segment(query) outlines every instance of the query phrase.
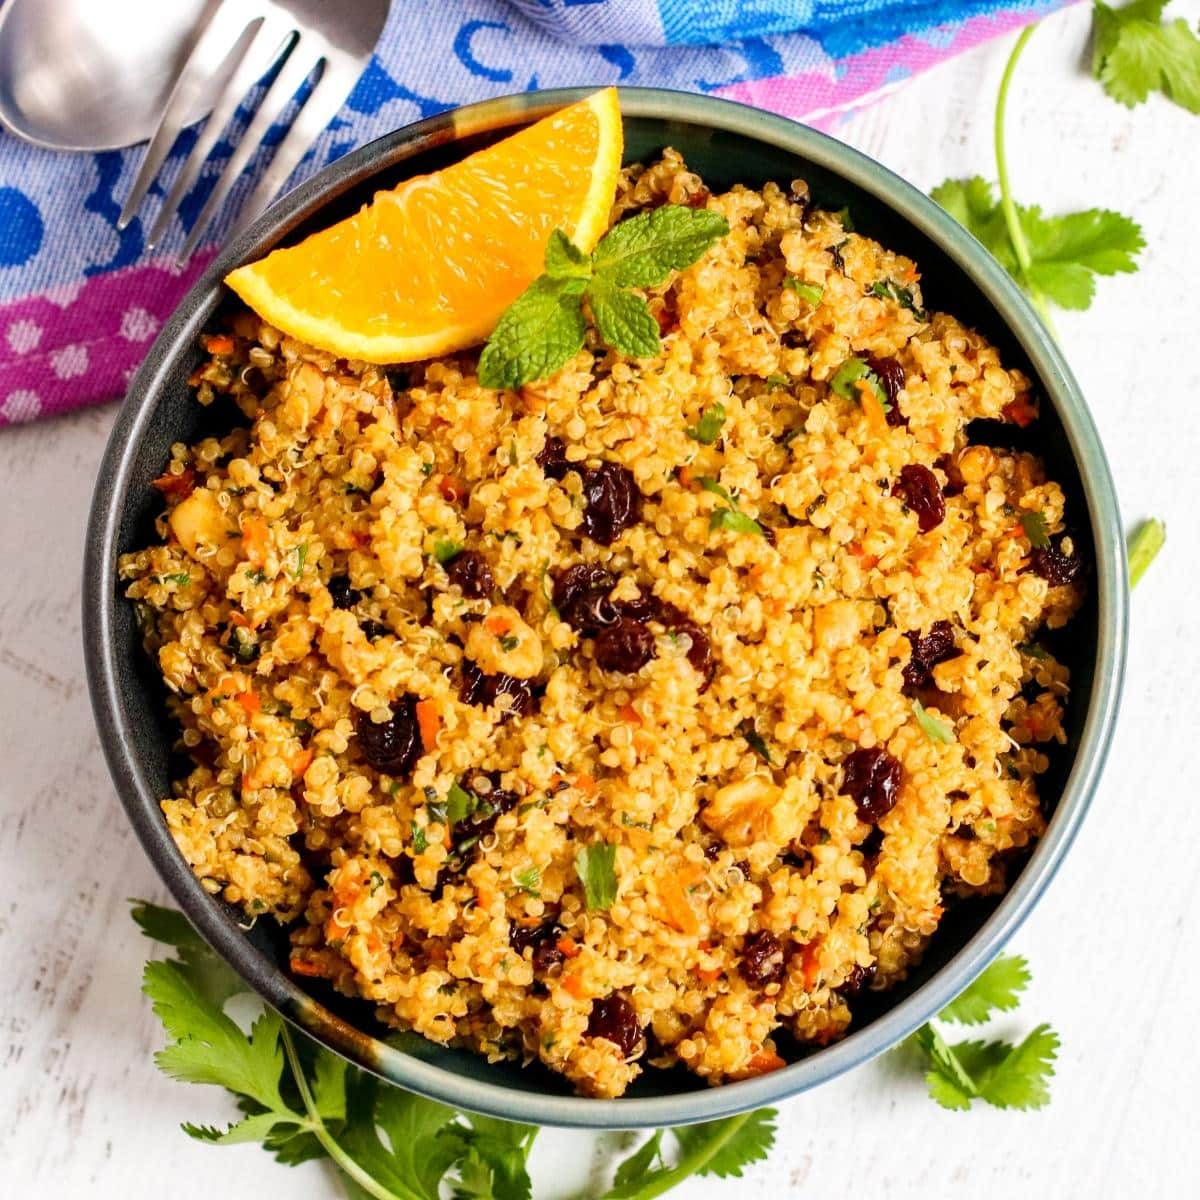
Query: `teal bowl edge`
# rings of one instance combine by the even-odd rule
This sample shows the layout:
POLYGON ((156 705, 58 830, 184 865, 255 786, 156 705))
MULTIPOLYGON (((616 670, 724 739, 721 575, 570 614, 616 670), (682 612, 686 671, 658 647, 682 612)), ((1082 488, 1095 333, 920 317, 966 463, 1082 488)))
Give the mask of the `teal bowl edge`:
POLYGON ((864 154, 793 120, 716 97, 652 88, 619 88, 623 113, 627 116, 682 121, 722 130, 796 154, 864 191, 936 243, 970 279, 1020 345, 1059 416, 1079 473, 1096 551, 1097 645, 1091 696, 1075 758, 1049 827, 1017 881, 970 941, 945 966, 894 1008, 832 1046, 773 1073, 712 1089, 668 1095, 610 1100, 526 1092, 452 1072, 398 1049, 344 1021, 304 992, 295 981, 252 950, 175 854, 163 824, 147 817, 147 790, 132 753, 119 695, 122 669, 107 652, 122 479, 154 412, 146 402, 184 336, 193 336, 215 307, 223 274, 257 255, 272 233, 310 214, 378 161, 411 144, 433 147, 489 130, 519 126, 597 90, 585 87, 519 94, 464 106, 399 129, 339 159, 285 197, 232 243, 198 281, 152 347, 120 413, 104 459, 90 521, 84 577, 84 635, 89 684, 106 757, 139 836, 174 895, 196 927, 263 998, 325 1045, 395 1084, 441 1102, 508 1120, 544 1125, 598 1129, 652 1128, 726 1118, 797 1095, 861 1065, 903 1040, 976 979, 1017 930, 1058 870, 1096 790, 1110 748, 1124 674, 1128 632, 1128 570, 1115 488, 1095 424, 1066 360, 1015 283, 977 240, 919 190, 864 154))

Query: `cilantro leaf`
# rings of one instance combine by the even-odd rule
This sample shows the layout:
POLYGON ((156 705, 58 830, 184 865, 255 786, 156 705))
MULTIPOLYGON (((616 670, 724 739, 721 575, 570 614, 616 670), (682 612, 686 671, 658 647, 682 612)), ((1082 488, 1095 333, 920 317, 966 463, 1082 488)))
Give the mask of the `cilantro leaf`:
POLYGON ((969 1024, 981 1024, 997 1011, 1007 1011, 1017 1007, 1019 994, 1025 989, 1031 978, 1026 960, 1020 956, 1002 955, 992 962, 980 976, 938 1014, 940 1020, 969 1024))
POLYGON ((146 937, 175 948, 179 955, 181 967, 196 990, 210 1003, 219 1007, 231 996, 246 989, 242 980, 205 942, 182 913, 142 900, 132 901, 131 916, 146 937))
POLYGON ((736 533, 746 533, 766 537, 765 529, 755 520, 742 512, 728 508, 718 507, 711 512, 709 526, 710 532, 722 529, 736 533))
POLYGON ((587 283, 583 278, 542 276, 533 282, 501 316, 479 359, 478 378, 481 385, 490 388, 517 388, 530 381, 549 377, 557 371, 583 346, 586 329, 581 297, 587 283))
POLYGON ((859 402, 861 398, 857 384, 864 380, 868 383, 885 413, 890 410, 891 405, 888 401, 887 396, 876 374, 862 358, 852 356, 845 360, 830 379, 830 387, 838 395, 846 399, 859 402))
POLYGON ((661 284, 671 270, 681 270, 693 264, 720 238, 729 232, 728 222, 720 214, 708 209, 693 209, 679 205, 663 205, 623 221, 612 228, 598 244, 592 256, 593 272, 615 287, 647 287, 661 284))
POLYGON ((876 297, 890 299, 909 311, 920 321, 926 320, 927 312, 916 304, 913 292, 910 288, 899 285, 893 280, 888 278, 883 280, 876 281, 870 288, 870 293, 876 297))
POLYGON ((1046 296, 1063 308, 1081 310, 1090 306, 1095 290, 1095 276, 1137 271, 1136 256, 1145 245, 1140 227, 1128 217, 1108 209, 1092 209, 1056 217, 1044 217, 1039 207, 1016 206, 1017 217, 1028 243, 1031 262, 1026 278, 1022 278, 1000 205, 991 184, 978 177, 967 180, 946 180, 931 192, 932 198, 974 235, 1031 295, 1046 296))
POLYGON ((685 434, 692 439, 706 445, 712 445, 718 438, 727 416, 725 406, 718 401, 703 411, 696 425, 685 428, 685 434))
POLYGON ((562 229, 556 229, 551 234, 547 243, 544 262, 546 274, 556 278, 590 278, 592 271, 590 257, 573 243, 562 229))
POLYGON ((715 495, 724 500, 731 507, 736 509, 737 505, 728 491, 716 480, 710 477, 703 477, 698 480, 700 486, 703 490, 715 495))
POLYGON ((824 294, 824 286, 805 282, 793 275, 786 275, 783 281, 783 286, 794 292, 811 305, 815 306, 819 304, 824 294))
POLYGON ((1167 0, 1141 0, 1116 8, 1097 0, 1094 5, 1092 72, 1112 98, 1130 108, 1144 101, 1155 89, 1192 113, 1200 113, 1200 41, 1184 19, 1165 22, 1162 16, 1167 0))
POLYGON ((651 1168, 653 1163, 661 1158, 661 1149, 665 1130, 659 1129, 636 1151, 621 1162, 614 1175, 614 1186, 607 1196, 620 1195, 625 1188, 636 1188, 640 1186, 642 1178, 651 1168))
POLYGON ((478 798, 474 794, 457 783, 450 785, 447 795, 447 799, 444 810, 445 823, 452 826, 463 820, 477 809, 479 804, 478 798))
POLYGON ((946 744, 952 743, 955 739, 954 731, 950 726, 929 714, 918 699, 913 699, 912 704, 912 711, 920 728, 930 740, 946 744))
POLYGON ((1164 545, 1166 538, 1166 528, 1163 522, 1155 517, 1142 523, 1129 541, 1128 554, 1129 585, 1131 589, 1135 587, 1164 545))
POLYGON ((1018 1045, 980 1072, 978 1086, 980 1096, 992 1105, 1003 1108, 1034 1109, 1044 1107, 1050 1100, 1048 1081, 1053 1075, 1060 1038, 1047 1024, 1038 1026, 1018 1045))
POLYGON ((634 293, 622 290, 604 276, 596 276, 587 286, 586 294, 597 332, 607 345, 627 357, 638 358, 652 357, 661 351, 660 327, 642 297, 634 293))
POLYGON ((615 867, 616 845, 600 842, 595 842, 578 849, 575 861, 576 872, 584 888, 586 905, 589 911, 607 910, 615 900, 617 892, 617 881, 615 867))
POLYGON ((463 552, 464 547, 462 543, 451 539, 438 539, 434 541, 433 556, 436 562, 443 565, 447 564, 463 552))
POLYGON ((770 766, 774 765, 767 745, 763 737, 757 731, 753 719, 747 718, 738 726, 738 731, 750 747, 770 766))
POLYGON ((1026 511, 1021 514, 1020 523, 1033 548, 1040 549, 1048 547, 1050 543, 1047 521, 1044 514, 1040 511, 1026 511))
POLYGON ((466 1124, 455 1124, 443 1129, 440 1137, 449 1144, 463 1161, 459 1167, 459 1177, 453 1190, 455 1196, 479 1197, 488 1200, 531 1200, 532 1186, 526 1165, 529 1153, 538 1131, 537 1127, 500 1120, 474 1114, 462 1114, 466 1124))

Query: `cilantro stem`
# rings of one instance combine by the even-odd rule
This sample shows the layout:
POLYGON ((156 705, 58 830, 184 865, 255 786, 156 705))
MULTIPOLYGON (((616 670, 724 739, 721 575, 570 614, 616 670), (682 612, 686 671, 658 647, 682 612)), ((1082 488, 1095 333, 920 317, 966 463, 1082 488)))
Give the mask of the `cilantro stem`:
POLYGON ((1010 185, 1005 144, 1005 121, 1008 93, 1018 60, 1037 27, 1036 22, 1027 26, 1018 37, 1004 69, 996 102, 994 121, 994 145, 1001 204, 1009 237, 1017 262, 1022 282, 1042 320, 1056 340, 1058 336, 1044 297, 1029 277, 1032 260, 1010 185))
POLYGON ((281 1026, 281 1039, 288 1062, 311 1124, 311 1131, 341 1171, 376 1200, 417 1200, 414 1193, 402 1196, 387 1189, 350 1157, 337 1142, 327 1128, 317 1108, 287 1024, 281 1026))
POLYGON ((725 1121, 721 1130, 713 1139, 702 1143, 689 1154, 683 1156, 675 1166, 659 1174, 651 1174, 636 1193, 638 1200, 649 1200, 674 1188, 685 1179, 699 1171, 718 1154, 721 1149, 735 1137, 742 1127, 755 1113, 743 1113, 725 1121))

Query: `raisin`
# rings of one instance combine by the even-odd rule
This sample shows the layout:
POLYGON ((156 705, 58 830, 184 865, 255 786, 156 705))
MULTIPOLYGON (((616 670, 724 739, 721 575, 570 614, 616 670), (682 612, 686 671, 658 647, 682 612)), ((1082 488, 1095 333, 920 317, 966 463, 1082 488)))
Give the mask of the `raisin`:
POLYGON ((901 469, 899 478, 893 485, 893 493, 900 496, 917 517, 920 533, 928 532, 940 524, 945 516, 945 501, 940 485, 932 470, 922 464, 908 464, 901 469))
POLYGON ((905 634, 912 647, 911 659, 903 671, 903 680, 908 687, 921 687, 929 685, 932 681, 931 670, 938 664, 958 656, 959 652, 955 644, 953 628, 948 620, 940 620, 932 625, 928 634, 922 637, 915 631, 910 631, 905 634))
POLYGON ((553 602, 562 619, 581 635, 590 636, 618 620, 618 612, 608 597, 616 582, 615 577, 601 565, 583 563, 570 567, 556 576, 552 593, 553 602))
POLYGON ((478 801, 477 805, 458 827, 465 837, 473 836, 477 841, 491 834, 500 816, 516 806, 519 798, 515 792, 501 788, 493 777, 477 773, 465 782, 478 801))
POLYGON ((866 355, 867 364, 877 378, 884 392, 890 407, 886 413, 886 420, 889 426, 907 426, 908 421, 899 408, 898 395, 905 385, 905 370, 895 358, 866 355))
POLYGON ((360 711, 356 712, 356 727, 361 750, 366 763, 376 770, 395 777, 406 776, 422 753, 422 744, 416 714, 417 697, 407 693, 392 704, 390 717, 382 723, 374 722, 368 713, 360 711))
POLYGON ((1030 557, 1031 566, 1035 573, 1053 586, 1065 586, 1075 581, 1083 572, 1083 561, 1079 553, 1069 556, 1062 551, 1063 534, 1053 539, 1050 545, 1032 550, 1030 557))
POLYGON ((655 655, 655 637, 645 625, 627 618, 622 618, 614 624, 603 629, 598 635, 595 642, 595 660, 603 670, 633 674, 647 664, 655 655))
POLYGON ((871 860, 877 858, 881 850, 884 834, 878 826, 873 826, 867 836, 857 847, 864 859, 871 860))
POLYGON ((509 697, 509 704, 504 719, 514 716, 526 716, 533 710, 533 697, 531 685, 528 680, 521 680, 505 674, 485 675, 473 661, 465 660, 463 667, 463 674, 460 697, 464 703, 486 708, 493 707, 501 697, 509 697))
POLYGON ((786 971, 784 952, 778 938, 768 930, 761 930, 747 936, 744 942, 739 970, 743 978, 753 986, 762 987, 782 981, 786 971))
POLYGON ((390 632, 387 626, 380 622, 370 618, 360 620, 359 625, 364 635, 369 641, 373 642, 390 632))
POLYGON ((665 606, 652 594, 647 595, 640 595, 634 599, 617 601, 614 605, 622 618, 641 623, 645 623, 655 619, 668 623, 664 618, 665 610, 669 610, 671 606, 665 606))
POLYGON ((479 551, 465 550, 454 557, 446 566, 446 572, 451 583, 459 586, 464 596, 473 599, 485 598, 494 591, 494 579, 486 558, 479 551))
POLYGON ((692 193, 685 199, 684 204, 687 207, 696 209, 705 207, 711 196, 711 192, 706 186, 701 185, 696 191, 692 193))
POLYGON ((659 328, 660 336, 665 336, 678 330, 679 326, 679 317, 677 303, 673 288, 663 295, 661 307, 653 313, 659 328))
POLYGON ((537 455, 535 461, 546 477, 556 480, 561 480, 569 470, 573 469, 566 456, 566 445, 563 439, 551 436, 546 438, 543 448, 537 455))
POLYGON ((328 582, 327 587, 335 608, 342 610, 352 609, 362 597, 362 593, 351 586, 348 575, 334 575, 328 582))
POLYGON ((557 944, 565 931, 561 926, 554 922, 547 922, 533 927, 512 926, 509 937, 510 944, 517 954, 523 957, 526 948, 532 948, 532 964, 535 971, 544 973, 551 967, 564 961, 565 956, 557 944))
POLYGON ((860 964, 855 964, 847 978, 835 991, 844 998, 849 999, 858 995, 872 980, 876 972, 876 964, 864 968, 860 964))
POLYGON ((586 1036, 606 1039, 614 1044, 626 1060, 633 1053, 642 1037, 642 1030, 638 1022, 635 1009, 628 999, 617 992, 607 997, 594 1001, 586 1029, 586 1036))
POLYGON ((673 633, 687 635, 691 643, 687 653, 688 661, 695 671, 703 677, 704 681, 699 690, 701 694, 708 689, 716 672, 716 665, 714 661, 708 636, 693 622, 684 621, 674 627, 673 633))
POLYGON ((943 495, 948 496, 956 496, 963 492, 965 483, 957 461, 953 456, 947 454, 939 457, 935 462, 935 466, 942 470, 947 478, 947 482, 943 488, 943 495))
POLYGON ((843 781, 841 791, 855 800, 860 820, 874 825, 895 806, 903 770, 898 760, 882 748, 858 748, 848 755, 843 764, 843 781))
POLYGON ((643 498, 631 471, 623 465, 609 461, 595 468, 587 469, 583 474, 584 517, 581 527, 584 534, 602 545, 611 545, 623 531, 641 520, 643 498))
POLYGON ((703 853, 706 859, 711 862, 716 862, 724 846, 719 842, 713 842, 704 847, 703 853))

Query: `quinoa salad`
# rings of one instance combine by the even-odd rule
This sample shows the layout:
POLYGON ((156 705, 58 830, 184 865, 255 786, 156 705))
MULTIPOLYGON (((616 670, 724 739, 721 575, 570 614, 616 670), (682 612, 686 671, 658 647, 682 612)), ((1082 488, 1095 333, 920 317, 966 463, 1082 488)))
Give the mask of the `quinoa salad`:
POLYGON ((778 1069, 805 1044, 824 1045, 848 1032, 863 996, 903 981, 957 899, 1002 892, 1046 823, 1036 783, 1063 731, 1068 673, 1037 640, 1079 608, 1085 574, 1060 488, 1034 454, 971 442, 979 418, 1027 427, 1038 418, 1030 381, 951 315, 925 310, 917 264, 854 232, 848 216, 814 208, 804 183, 713 193, 669 150, 657 163, 623 172, 611 220, 668 203, 718 211, 730 228, 697 262, 642 292, 661 331, 661 354, 633 360, 605 348, 595 336, 552 378, 508 391, 479 386, 477 349, 392 369, 339 358, 297 342, 243 309, 205 339, 206 359, 192 379, 198 402, 241 410, 226 434, 175 447, 157 487, 165 501, 154 545, 122 557, 118 569, 164 681, 189 765, 161 806, 174 841, 209 893, 289 928, 291 971, 372 1003, 383 1024, 497 1058, 542 1062, 586 1096, 619 1097, 643 1071, 680 1065, 714 1085, 778 1069))

